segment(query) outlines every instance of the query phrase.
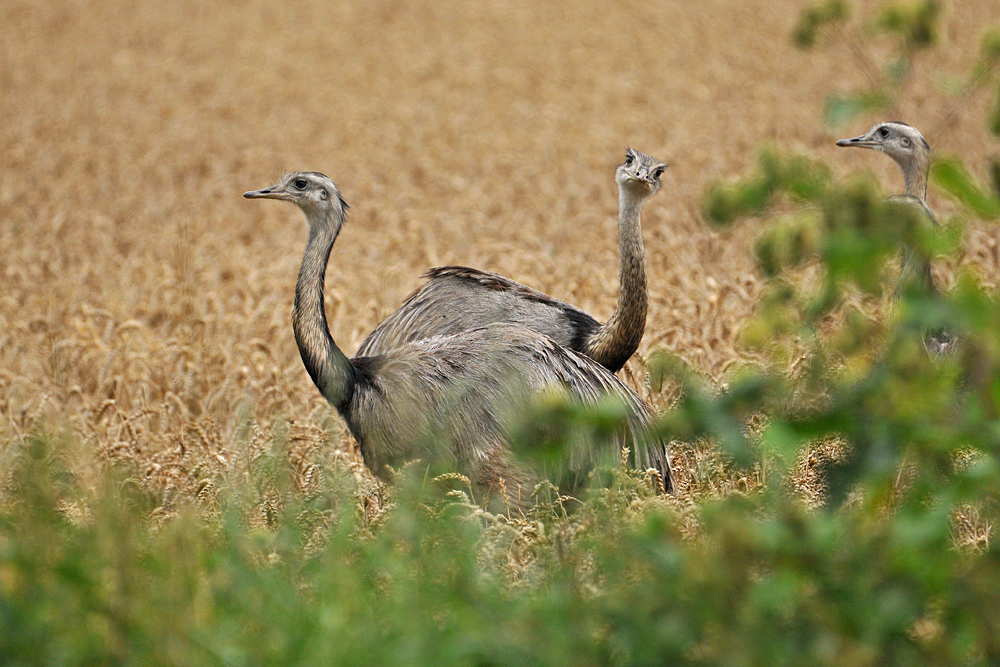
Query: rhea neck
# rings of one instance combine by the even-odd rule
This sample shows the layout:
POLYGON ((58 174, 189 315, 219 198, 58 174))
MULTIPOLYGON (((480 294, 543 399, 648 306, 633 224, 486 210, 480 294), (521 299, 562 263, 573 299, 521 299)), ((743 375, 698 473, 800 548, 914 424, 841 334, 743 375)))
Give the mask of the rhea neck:
MULTIPOLYGON (((905 187, 905 194, 917 198, 924 203, 924 207, 933 220, 932 216, 926 206, 927 185, 929 168, 929 155, 923 151, 916 151, 910 155, 902 156, 892 156, 903 172, 905 187)), ((905 286, 915 282, 921 284, 927 291, 935 291, 935 286, 933 281, 931 264, 928 258, 920 255, 912 248, 904 246, 901 275, 894 294, 894 299, 899 298, 905 286)))
POLYGON ((344 220, 343 212, 330 209, 305 210, 309 226, 309 236, 297 279, 293 312, 293 329, 302 360, 313 381, 327 400, 342 412, 353 390, 355 379, 354 367, 337 345, 330 334, 324 307, 325 274, 331 251, 344 220))
POLYGON ((621 368, 638 347, 644 331, 648 306, 647 273, 640 219, 642 208, 650 193, 637 193, 625 185, 620 185, 619 194, 620 288, 615 311, 604 325, 596 332, 589 343, 589 355, 604 366, 615 369, 621 368))
POLYGON ((905 193, 917 197, 922 200, 926 201, 929 164, 929 156, 925 153, 920 151, 906 156, 892 156, 900 167, 904 175, 905 193))

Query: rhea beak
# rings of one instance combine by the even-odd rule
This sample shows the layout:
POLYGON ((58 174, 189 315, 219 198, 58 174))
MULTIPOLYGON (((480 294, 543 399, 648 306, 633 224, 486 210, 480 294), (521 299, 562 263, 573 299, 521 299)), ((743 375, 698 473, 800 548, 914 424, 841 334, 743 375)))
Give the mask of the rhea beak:
POLYGON ((243 196, 248 199, 261 198, 267 198, 283 200, 289 198, 287 193, 283 190, 275 186, 272 186, 261 190, 245 192, 243 196))
POLYGON ((655 180, 648 168, 640 167, 635 174, 630 174, 629 178, 634 181, 648 185, 655 185, 655 180))
POLYGON ((840 147, 855 147, 876 148, 881 146, 881 142, 874 139, 869 135, 864 135, 853 138, 840 140, 835 143, 840 147))

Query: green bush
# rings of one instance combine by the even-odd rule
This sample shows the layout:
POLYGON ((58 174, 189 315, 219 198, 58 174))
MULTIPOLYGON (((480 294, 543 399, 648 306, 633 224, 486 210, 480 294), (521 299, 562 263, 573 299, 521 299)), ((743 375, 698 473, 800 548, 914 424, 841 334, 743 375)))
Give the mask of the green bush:
MULTIPOLYGON (((1000 555, 992 535, 1000 510, 1000 302, 966 271, 949 294, 937 291, 897 270, 901 247, 911 262, 955 252, 961 238, 961 219, 936 228, 912 207, 895 205, 865 182, 836 182, 827 166, 769 148, 751 176, 710 189, 705 216, 724 226, 749 215, 772 218, 753 251, 769 283, 742 337, 757 361, 733 372, 724 391, 711 390, 683 361, 663 352, 649 361, 654 387, 672 381, 682 396, 656 426, 681 452, 697 443, 718 453, 720 465, 697 474, 718 478, 743 473, 760 481, 743 492, 691 493, 685 456, 678 456, 681 496, 664 500, 643 472, 611 471, 570 500, 544 484, 528 516, 494 516, 470 502, 460 476, 423 477, 415 467, 402 470, 385 507, 373 514, 350 472, 331 464, 306 493, 291 482, 286 432, 276 427, 269 452, 252 460, 238 478, 209 480, 198 498, 166 500, 152 495, 127 465, 107 470, 99 489, 82 488, 62 458, 68 434, 42 432, 4 444, 4 461, 14 461, 0 494, 0 662, 5 665, 691 665, 991 665, 1000 663, 1000 555), (924 348, 927 335, 944 330, 958 338, 958 353, 935 358, 924 348)), ((561 451, 613 434, 623 415, 611 404, 589 410, 549 403, 538 406, 516 432, 538 464, 555 465, 561 451)), ((869 24, 892 40, 906 59, 935 40, 936 2, 883 8, 869 24)), ((950 159, 934 166, 933 182, 978 217, 996 219, 1000 186, 978 186, 960 163, 950 159)), ((804 15, 796 39, 810 46, 821 28, 845 23, 849 6, 830 1, 804 15)), ((987 85, 998 61, 995 35, 986 39, 975 85, 987 85)), ((895 95, 909 68, 889 65, 882 83, 866 95, 895 95)), ((850 113, 873 105, 862 98, 850 113)))

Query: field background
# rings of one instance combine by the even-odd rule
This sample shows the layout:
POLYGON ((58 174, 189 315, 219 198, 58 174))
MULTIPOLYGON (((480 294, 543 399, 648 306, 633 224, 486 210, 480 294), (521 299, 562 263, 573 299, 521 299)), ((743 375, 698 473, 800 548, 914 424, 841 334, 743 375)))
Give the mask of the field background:
MULTIPOLYGON (((762 142, 774 142, 830 163, 839 176, 867 169, 893 192, 903 187, 895 165, 870 153, 838 150, 833 141, 865 131, 873 117, 834 131, 820 122, 827 94, 866 84, 864 70, 844 47, 800 52, 789 39, 803 2, 466 1, 366 2, 179 2, 6 0, 0 33, 0 443, 13 442, 40 423, 67 431, 76 473, 86 481, 106 462, 128 458, 161 497, 204 491, 206 481, 239 465, 235 442, 251 415, 250 449, 266 447, 271 420, 287 419, 301 485, 308 485, 318 458, 358 459, 301 365, 289 325, 292 289, 306 234, 301 214, 286 204, 244 201, 241 192, 269 185, 287 170, 318 170, 332 176, 352 208, 328 271, 328 311, 334 338, 348 352, 413 290, 428 267, 451 262, 497 271, 578 305, 603 320, 613 309, 617 291, 616 193, 612 174, 627 144, 671 163, 662 189, 643 212, 652 306, 640 355, 666 346, 718 381, 739 357, 737 336, 762 282, 749 256, 756 224, 721 234, 706 227, 699 212, 707 184, 748 170, 762 142)), ((976 171, 997 148, 981 124, 990 95, 953 102, 936 72, 967 72, 975 60, 980 29, 1000 22, 1000 3, 969 0, 946 7, 940 48, 922 60, 894 115, 920 128, 935 149, 955 153, 976 171)), ((971 229, 964 254, 993 285, 1000 280, 996 231, 971 229)), ((946 215, 950 204, 932 191, 929 204, 946 215)))

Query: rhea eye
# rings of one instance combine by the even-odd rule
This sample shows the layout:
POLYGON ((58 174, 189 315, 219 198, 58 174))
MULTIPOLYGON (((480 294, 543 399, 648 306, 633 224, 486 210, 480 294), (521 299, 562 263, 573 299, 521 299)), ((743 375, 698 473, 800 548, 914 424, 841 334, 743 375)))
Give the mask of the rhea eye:
POLYGON ((303 190, 307 187, 308 183, 305 179, 297 179, 293 184, 295 188, 299 190, 303 190))
POLYGON ((654 178, 659 179, 664 171, 665 170, 661 167, 654 170, 653 175, 654 178))
POLYGON ((878 134, 881 138, 885 138, 889 136, 889 131, 888 129, 883 127, 878 130, 878 134))
POLYGON ((625 163, 623 163, 627 166, 630 166, 634 161, 634 156, 631 154, 627 154, 625 159, 625 163))

